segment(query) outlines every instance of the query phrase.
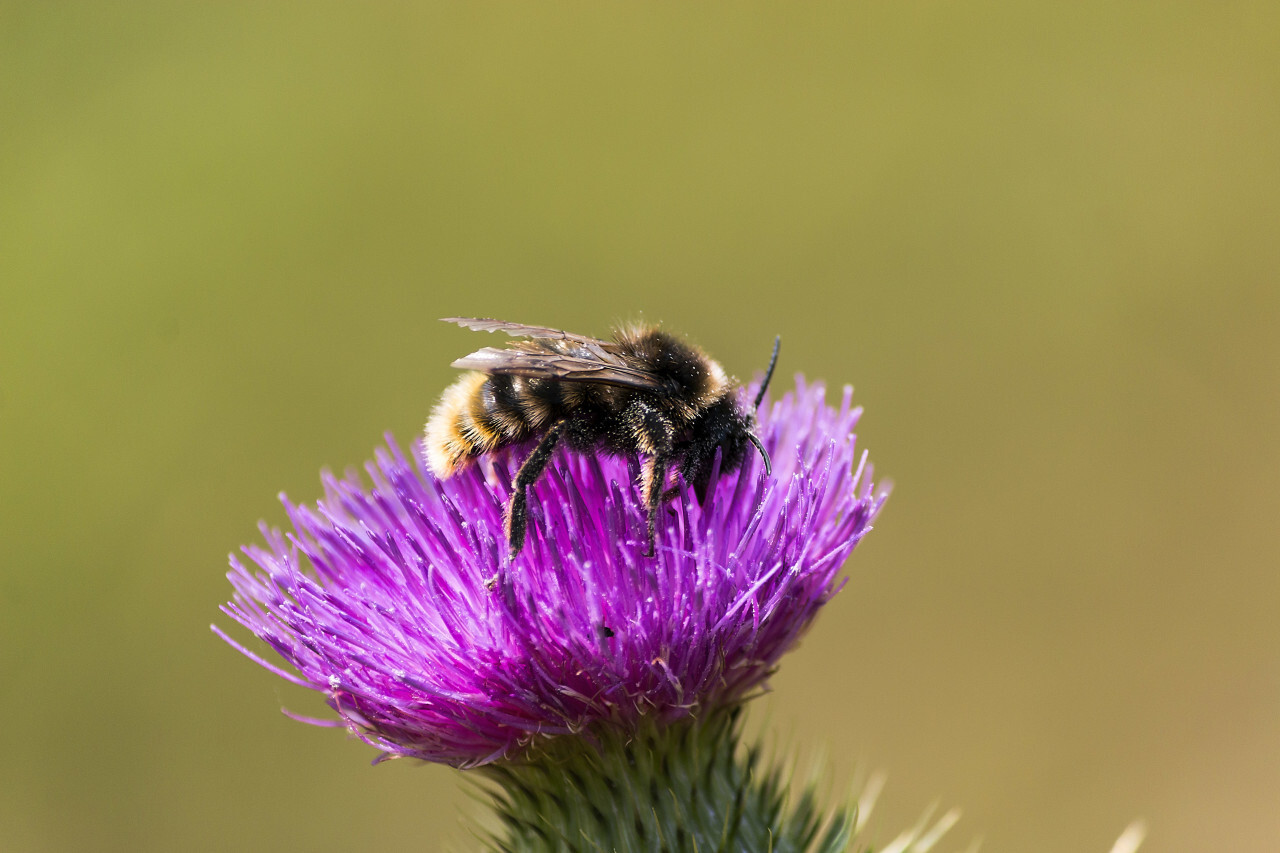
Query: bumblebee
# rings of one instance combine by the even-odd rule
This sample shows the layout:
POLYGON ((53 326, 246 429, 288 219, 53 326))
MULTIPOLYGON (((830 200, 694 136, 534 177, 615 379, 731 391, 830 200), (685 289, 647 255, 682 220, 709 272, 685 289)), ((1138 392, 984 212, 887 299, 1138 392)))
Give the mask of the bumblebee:
POLYGON ((755 411, 762 401, 778 357, 780 338, 776 339, 766 376, 750 410, 744 409, 736 399, 737 383, 697 347, 655 327, 621 328, 609 341, 552 329, 485 319, 443 318, 462 327, 526 338, 504 347, 486 347, 453 362, 452 367, 470 370, 445 391, 426 425, 424 451, 426 465, 439 479, 452 475, 483 454, 537 438, 538 442, 519 468, 504 517, 511 560, 523 549, 528 514, 527 490, 542 475, 556 447, 562 443, 579 452, 603 452, 615 455, 642 453, 641 496, 647 510, 648 556, 652 556, 659 505, 675 496, 678 490, 667 483, 675 470, 694 488, 699 501, 705 500, 715 454, 719 450, 721 471, 733 471, 744 463, 748 442, 761 453, 767 475, 772 473, 768 454, 755 432, 755 411))

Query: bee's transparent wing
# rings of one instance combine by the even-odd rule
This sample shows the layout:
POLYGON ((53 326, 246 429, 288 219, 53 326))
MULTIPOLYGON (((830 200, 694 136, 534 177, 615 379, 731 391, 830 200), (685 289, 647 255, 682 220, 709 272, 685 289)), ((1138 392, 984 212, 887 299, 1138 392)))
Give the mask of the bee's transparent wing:
POLYGON ((560 330, 550 328, 507 322, 484 318, 442 318, 442 322, 450 322, 477 331, 495 332, 500 331, 512 336, 567 341, 587 345, 597 345, 607 350, 615 346, 610 342, 590 337, 577 335, 560 330))
POLYGON ((527 342, 515 342, 508 348, 486 347, 451 363, 454 368, 475 370, 493 375, 508 375, 564 381, 605 384, 647 390, 656 390, 664 384, 661 378, 618 351, 616 343, 555 329, 481 318, 443 318, 445 322, 450 322, 478 331, 503 332, 509 335, 535 339, 527 342))
POLYGON ((630 362, 624 357, 593 345, 576 345, 568 352, 561 352, 539 342, 522 342, 510 348, 486 347, 451 363, 456 368, 475 370, 493 375, 510 375, 573 382, 596 383, 646 390, 658 390, 664 383, 660 377, 630 362))

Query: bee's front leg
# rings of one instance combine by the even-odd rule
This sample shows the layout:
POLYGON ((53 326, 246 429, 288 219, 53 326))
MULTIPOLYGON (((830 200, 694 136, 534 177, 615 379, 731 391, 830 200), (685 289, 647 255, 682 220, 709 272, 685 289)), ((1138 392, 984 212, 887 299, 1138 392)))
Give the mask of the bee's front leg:
POLYGON ((657 511, 664 498, 668 473, 672 457, 674 430, 671 423, 663 413, 641 401, 637 401, 628 408, 626 419, 637 447, 646 457, 642 470, 642 496, 647 512, 647 526, 648 546, 644 556, 654 556, 657 511))

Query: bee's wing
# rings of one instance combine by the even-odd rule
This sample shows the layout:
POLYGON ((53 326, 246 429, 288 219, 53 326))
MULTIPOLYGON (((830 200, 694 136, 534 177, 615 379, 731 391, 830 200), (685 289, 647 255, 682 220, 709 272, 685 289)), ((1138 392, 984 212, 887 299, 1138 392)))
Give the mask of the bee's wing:
POLYGON ((613 347, 610 342, 586 336, 582 336, 555 329, 507 322, 484 318, 442 318, 442 322, 450 322, 477 331, 495 332, 500 331, 512 336, 540 339, 563 340, 588 345, 596 345, 606 348, 613 347))
POLYGON ((456 368, 475 370, 494 375, 512 375, 533 378, 542 378, 573 382, 596 383, 654 391, 663 385, 662 379, 653 373, 635 365, 623 357, 606 349, 607 342, 592 341, 565 354, 535 342, 520 343, 510 348, 486 347, 451 363, 456 368))

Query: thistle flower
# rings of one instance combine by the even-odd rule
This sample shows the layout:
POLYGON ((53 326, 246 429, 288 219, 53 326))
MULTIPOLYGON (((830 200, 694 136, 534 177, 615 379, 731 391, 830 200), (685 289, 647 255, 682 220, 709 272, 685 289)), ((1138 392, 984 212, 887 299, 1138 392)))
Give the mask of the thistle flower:
POLYGON ((253 567, 231 557, 234 599, 222 610, 273 648, 298 674, 271 665, 213 627, 229 644, 293 683, 321 691, 346 728, 390 757, 408 756, 466 767, 519 756, 548 738, 589 731, 599 722, 634 732, 642 721, 664 724, 733 705, 756 690, 840 586, 839 571, 887 497, 874 489, 865 455, 855 456, 853 429, 861 413, 846 387, 838 410, 824 403, 824 386, 798 379, 796 389, 760 412, 760 433, 775 465, 767 480, 757 458, 732 474, 714 476, 704 504, 685 489, 663 508, 655 557, 645 557, 645 513, 637 492, 637 460, 562 452, 531 492, 531 522, 525 550, 506 565, 502 513, 524 448, 484 458, 479 465, 441 482, 426 472, 416 451, 408 457, 391 438, 366 468, 374 486, 367 490, 355 475, 323 477, 325 496, 313 509, 282 499, 294 531, 286 535, 262 526, 266 545, 243 548, 253 567))
POLYGON ((508 564, 502 515, 525 447, 488 455, 470 469, 441 482, 424 469, 420 446, 407 456, 391 437, 367 467, 371 489, 354 474, 323 477, 325 496, 312 508, 282 499, 294 530, 286 535, 262 526, 265 545, 243 548, 248 561, 231 558, 234 598, 222 610, 273 648, 295 672, 276 667, 213 627, 225 641, 279 676, 324 694, 338 721, 302 721, 344 727, 389 757, 411 757, 484 770, 504 832, 490 837, 494 851, 707 850, 842 851, 856 829, 855 815, 844 809, 823 821, 809 790, 790 809, 782 770, 760 767, 758 748, 740 749, 740 709, 840 587, 840 569, 875 517, 888 493, 875 490, 865 455, 855 456, 853 429, 860 415, 846 387, 838 410, 826 405, 823 385, 797 378, 797 388, 760 412, 758 433, 774 462, 770 478, 754 456, 738 471, 720 473, 718 458, 702 503, 684 483, 662 510, 651 558, 637 459, 562 452, 530 492, 530 525, 521 555, 508 564))

